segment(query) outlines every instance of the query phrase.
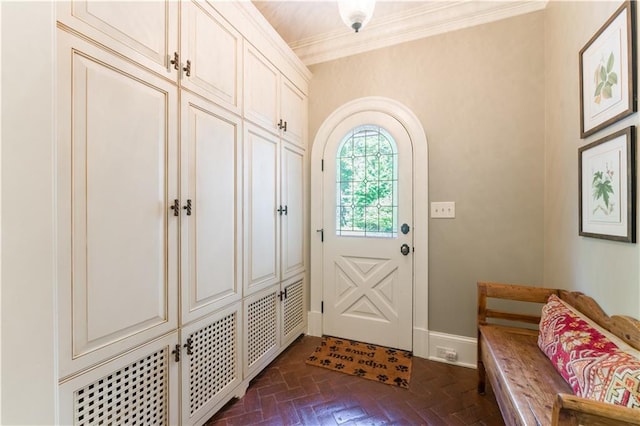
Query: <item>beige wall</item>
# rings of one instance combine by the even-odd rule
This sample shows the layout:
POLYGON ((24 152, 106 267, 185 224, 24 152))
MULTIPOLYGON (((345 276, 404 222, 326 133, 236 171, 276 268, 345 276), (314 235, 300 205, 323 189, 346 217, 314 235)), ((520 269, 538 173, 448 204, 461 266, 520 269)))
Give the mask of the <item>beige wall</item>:
POLYGON ((596 298, 606 312, 640 316, 640 286, 638 266, 640 255, 638 244, 619 243, 578 236, 578 148, 624 127, 638 124, 638 113, 599 132, 586 139, 580 139, 579 74, 578 53, 598 29, 619 6, 620 2, 553 2, 549 3, 545 12, 546 45, 545 54, 546 105, 545 176, 545 234, 544 256, 545 270, 544 279, 547 286, 579 290, 596 298))
POLYGON ((453 220, 429 220, 429 330, 475 337, 476 280, 493 280, 541 285, 543 276, 544 86, 544 11, 530 14, 312 66, 313 76, 310 87, 310 139, 313 140, 320 125, 336 108, 351 100, 366 96, 383 96, 402 102, 421 119, 428 140, 430 201, 455 201, 457 218, 453 220))

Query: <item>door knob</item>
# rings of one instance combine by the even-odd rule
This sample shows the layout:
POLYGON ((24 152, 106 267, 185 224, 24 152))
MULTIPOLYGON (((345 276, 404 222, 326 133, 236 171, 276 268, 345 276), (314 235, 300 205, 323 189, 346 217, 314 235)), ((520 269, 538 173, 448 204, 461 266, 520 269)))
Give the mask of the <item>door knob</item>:
POLYGON ((401 232, 406 235, 407 234, 409 233, 410 229, 409 225, 405 223, 401 226, 401 232))
POLYGON ((405 256, 407 256, 408 255, 410 251, 410 247, 406 244, 403 244, 400 249, 400 252, 405 256))

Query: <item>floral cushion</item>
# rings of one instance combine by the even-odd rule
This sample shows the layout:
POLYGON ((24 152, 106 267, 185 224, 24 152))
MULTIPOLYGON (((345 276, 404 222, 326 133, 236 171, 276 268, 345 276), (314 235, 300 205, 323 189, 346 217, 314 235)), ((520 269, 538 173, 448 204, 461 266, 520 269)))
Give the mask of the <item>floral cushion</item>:
POLYGON ((640 354, 621 340, 609 334, 553 294, 542 309, 538 345, 578 396, 629 407, 640 408, 640 354))

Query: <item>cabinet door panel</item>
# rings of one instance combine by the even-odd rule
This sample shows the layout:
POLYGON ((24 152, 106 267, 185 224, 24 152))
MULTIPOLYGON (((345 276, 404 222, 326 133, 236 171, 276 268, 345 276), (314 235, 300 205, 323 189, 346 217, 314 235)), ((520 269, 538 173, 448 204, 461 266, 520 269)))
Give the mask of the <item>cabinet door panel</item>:
POLYGON ((283 317, 282 322, 282 346, 288 345, 305 331, 306 327, 306 310, 304 288, 305 290, 304 280, 301 276, 300 279, 296 280, 292 283, 283 285, 286 296, 283 301, 283 306, 282 313, 283 317))
POLYGON ((247 43, 244 56, 245 70, 244 76, 245 86, 244 97, 245 117, 250 120, 270 131, 278 132, 276 125, 278 121, 281 117, 279 117, 279 71, 263 56, 254 48, 247 43))
POLYGON ((245 211, 247 215, 245 219, 246 254, 245 287, 246 295, 276 283, 280 281, 280 258, 279 254, 280 216, 278 211, 279 189, 278 183, 279 157, 279 141, 277 137, 252 126, 247 126, 245 132, 245 180, 246 184, 245 195, 245 211))
POLYGON ((242 236, 241 198, 235 196, 242 191, 241 180, 242 132, 239 118, 216 106, 187 93, 182 94, 182 193, 182 269, 183 273, 182 288, 182 320, 183 324, 241 298, 242 257, 241 248, 242 236), (187 200, 191 200, 191 215, 187 215, 185 209, 187 200))
POLYGON ((208 419, 204 417, 213 409, 231 398, 232 394, 242 381, 241 332, 242 328, 241 315, 241 303, 239 302, 214 314, 196 322, 182 330, 182 426, 200 424, 208 419))
POLYGON ((244 360, 244 378, 246 379, 255 374, 273 360, 280 349, 280 307, 281 303, 278 296, 281 287, 277 285, 244 298, 244 308, 245 328, 244 337, 245 341, 244 360))
POLYGON ((187 1, 182 6, 183 30, 181 59, 183 68, 187 65, 185 61, 190 60, 190 77, 183 73, 182 83, 184 87, 209 99, 222 102, 226 107, 237 113, 241 113, 242 46, 242 37, 235 29, 225 22, 221 16, 208 5, 187 1))
POLYGON ((282 77, 281 94, 281 118, 286 121, 287 125, 286 130, 282 132, 283 138, 302 147, 306 146, 307 105, 307 97, 289 81, 286 77, 282 77))
POLYGON ((177 425, 179 421, 179 364, 171 353, 179 342, 176 332, 138 348, 68 381, 59 386, 60 424, 86 426, 101 424, 177 425))
POLYGON ((304 196, 305 178, 304 151, 288 143, 282 143, 281 174, 281 202, 286 208, 286 215, 282 215, 282 238, 281 257, 282 279, 287 279, 305 270, 305 209, 304 196))
POLYGON ((59 217, 61 274, 62 376, 138 343, 176 328, 177 219, 168 214, 171 194, 176 194, 176 90, 172 85, 77 39, 60 34, 60 134, 58 151, 59 217))
POLYGON ((177 78, 177 73, 170 67, 169 60, 178 49, 177 42, 178 38, 177 29, 177 2, 171 0, 146 2, 73 0, 58 3, 58 20, 88 36, 163 75, 173 72, 177 78))

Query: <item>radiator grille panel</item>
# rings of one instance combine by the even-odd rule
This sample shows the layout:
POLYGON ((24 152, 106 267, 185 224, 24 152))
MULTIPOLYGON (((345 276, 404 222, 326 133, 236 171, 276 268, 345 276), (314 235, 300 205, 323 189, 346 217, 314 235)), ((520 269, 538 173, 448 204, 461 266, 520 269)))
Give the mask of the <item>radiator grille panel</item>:
POLYGON ((248 365, 250 366, 277 344, 276 324, 277 318, 276 305, 277 301, 276 297, 276 293, 272 293, 251 303, 248 307, 248 316, 247 320, 248 324, 248 365))
POLYGON ((304 314, 303 310, 304 306, 303 297, 303 288, 302 281, 288 286, 287 289, 287 297, 284 302, 284 335, 287 336, 303 323, 304 319, 304 314))
POLYGON ((164 348, 78 390, 74 392, 74 425, 164 425, 168 423, 168 394, 169 390, 168 375, 168 350, 164 348))
POLYGON ((189 361, 190 387, 190 409, 191 415, 213 398, 230 383, 237 379, 237 349, 236 345, 237 339, 237 312, 233 313, 193 333, 188 337, 192 339, 193 355, 186 355, 185 361, 189 361))

